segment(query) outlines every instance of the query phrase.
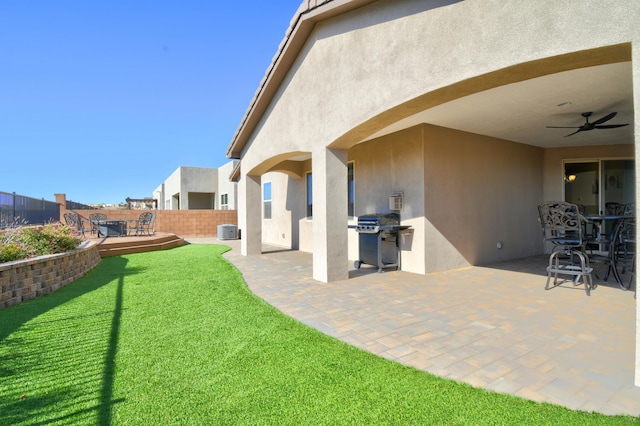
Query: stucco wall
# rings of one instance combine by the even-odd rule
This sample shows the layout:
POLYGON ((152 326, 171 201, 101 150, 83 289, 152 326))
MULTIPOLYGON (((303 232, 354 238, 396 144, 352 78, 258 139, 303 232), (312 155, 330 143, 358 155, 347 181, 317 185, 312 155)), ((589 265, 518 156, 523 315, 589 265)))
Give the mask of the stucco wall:
POLYGON ((221 195, 227 194, 228 198, 228 209, 233 210, 237 210, 237 185, 235 182, 231 182, 230 176, 237 162, 238 161, 231 161, 218 168, 218 177, 217 181, 218 185, 217 192, 216 208, 221 208, 221 195))
POLYGON ((213 209, 215 205, 215 199, 218 182, 218 169, 195 167, 181 167, 180 187, 181 189, 181 203, 180 210, 195 209, 213 209))
POLYGON ((165 204, 162 209, 169 210, 177 210, 182 202, 180 199, 181 185, 181 168, 177 168, 166 180, 164 186, 164 192, 165 204), (169 201, 168 207, 166 201, 169 201), (180 200, 179 202, 176 200, 180 200))
MULTIPOLYGON (((357 145, 349 151, 349 161, 354 161, 355 181, 355 215, 389 212, 388 196, 399 191, 404 192, 405 208, 401 213, 402 224, 412 226, 412 231, 402 239, 403 270, 418 273, 431 272, 539 254, 543 251, 537 214, 537 205, 546 199, 562 199, 562 162, 567 159, 604 158, 633 158, 633 145, 545 149, 429 125, 422 125, 357 145)), ((263 221, 263 242, 312 252, 312 221, 305 217, 306 186, 304 177, 296 179, 279 172, 263 174, 262 182, 272 181, 273 218, 263 221)), ((356 231, 349 230, 349 260, 358 259, 358 240, 356 231)), ((311 170, 308 160, 301 169, 305 173, 311 170)))
POLYGON ((297 228, 298 217, 297 211, 301 210, 294 205, 297 203, 304 203, 304 198, 296 197, 300 186, 302 184, 300 179, 294 180, 285 174, 277 172, 264 174, 262 178, 262 183, 271 182, 272 186, 272 215, 271 219, 262 219, 262 239, 266 243, 289 248, 298 248, 297 233, 293 228, 297 228), (294 239, 294 231, 296 235, 294 239))
POLYGON ((218 169, 213 168, 193 167, 181 167, 181 182, 182 188, 190 192, 203 193, 208 193, 215 192, 218 185, 218 169))
MULTIPOLYGON (((170 209, 174 210, 178 208, 175 197, 179 197, 179 209, 182 210, 187 210, 191 208, 201 209, 205 208, 212 209, 216 206, 215 193, 218 187, 218 169, 197 167, 191 167, 181 166, 172 173, 167 179, 164 184, 164 196, 165 200, 171 200, 170 209), (192 201, 193 207, 189 206, 192 201), (193 193, 192 197, 189 193, 193 193)), ((166 204, 161 208, 166 209, 166 204)))
MULTIPOLYGON (((553 3, 537 2, 504 2, 496 0, 467 0, 461 2, 379 1, 317 24, 249 140, 242 159, 242 173, 260 175, 276 162, 306 152, 318 152, 318 147, 329 146, 357 150, 364 139, 378 130, 429 105, 418 105, 425 95, 473 78, 510 67, 578 51, 640 40, 637 23, 640 12, 633 2, 606 1, 597 5, 597 12, 579 0, 553 3), (616 26, 602 26, 606 22, 616 22, 616 26)), ((561 175, 547 174, 541 150, 503 141, 484 139, 479 145, 473 136, 445 136, 441 130, 435 141, 427 141, 425 180, 424 208, 429 214, 415 216, 414 232, 426 232, 412 237, 427 240, 424 271, 482 263, 535 253, 539 240, 535 206, 561 188, 561 175), (452 204, 455 211, 449 225, 443 224, 445 216, 430 210, 431 206, 452 204), (468 228, 483 229, 482 234, 469 235, 468 228), (440 164, 429 159, 443 157, 440 164), (495 248, 498 241, 502 242, 502 249, 495 248)), ((399 168, 393 173, 404 174, 403 165, 393 159, 401 153, 391 152, 386 169, 399 168)), ((367 180, 365 167, 356 164, 357 187, 367 180)), ((307 222, 300 221, 300 246, 305 246, 307 222)), ((378 202, 383 203, 391 190, 386 179, 382 184, 386 192, 378 202)), ((356 190, 358 200, 368 200, 367 189, 356 190)), ((374 204, 355 207, 367 212, 378 207, 374 204)), ((353 234, 349 233, 349 257, 353 256, 353 234)), ((411 264, 411 255, 406 255, 405 266, 411 264)), ((380 181, 380 175, 373 173, 373 182, 380 181)))
MULTIPOLYGON (((425 273, 424 258, 425 254, 424 235, 424 185, 424 153, 422 128, 415 127, 357 145, 349 151, 349 160, 354 162, 355 188, 355 215, 392 212, 389 208, 389 196, 397 192, 404 192, 404 209, 399 212, 402 225, 410 225, 413 229, 402 239, 402 270, 419 273, 425 273)), ((349 258, 358 259, 357 234, 349 237, 349 258)))
MULTIPOLYGON (((264 161, 283 152, 312 152, 314 146, 331 144, 366 121, 369 127, 361 130, 363 138, 390 123, 369 121, 381 113, 425 94, 467 79, 514 65, 562 54, 640 39, 639 30, 640 12, 632 1, 607 1, 597 3, 597 14, 580 0, 550 3, 546 2, 505 2, 498 0, 467 0, 431 10, 433 2, 405 1, 381 1, 319 24, 299 56, 258 127, 259 131, 250 137, 251 149, 245 152, 243 158, 243 173, 250 173, 264 161), (616 22, 604 27, 602 22, 616 22)), ((400 119, 414 112, 408 108, 395 110, 392 119, 400 119)))
POLYGON ((425 206, 427 226, 426 236, 427 250, 425 259, 428 272, 468 265, 480 265, 497 261, 534 255, 540 253, 540 228, 537 219, 537 205, 542 201, 543 149, 535 147, 434 126, 425 125, 425 206), (496 248, 499 240, 502 244, 502 249, 496 248))
POLYGON ((208 193, 194 192, 187 192, 188 200, 188 207, 190 210, 199 209, 207 209, 211 210, 215 208, 216 204, 216 196, 215 192, 208 193))
POLYGON ((192 209, 221 209, 221 194, 227 194, 228 210, 237 210, 237 184, 230 181, 230 176, 238 161, 234 160, 226 163, 219 168, 190 167, 182 166, 178 168, 160 185, 153 191, 153 197, 158 200, 158 209, 167 210, 178 209, 177 199, 181 199, 179 205, 181 210, 192 209))

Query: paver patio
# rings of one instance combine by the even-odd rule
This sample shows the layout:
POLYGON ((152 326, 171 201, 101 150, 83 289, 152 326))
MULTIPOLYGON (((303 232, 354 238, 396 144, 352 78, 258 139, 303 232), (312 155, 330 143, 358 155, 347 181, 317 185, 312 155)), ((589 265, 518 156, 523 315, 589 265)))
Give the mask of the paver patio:
MULTIPOLYGON (((312 254, 264 245, 263 255, 244 257, 240 255, 239 241, 210 239, 190 242, 209 242, 229 245, 233 249, 225 255, 242 273, 250 289, 257 295, 286 314, 326 334, 368 351, 437 375, 495 391, 562 405, 573 409, 640 416, 640 388, 633 386, 635 347, 635 306, 634 291, 622 291, 611 277, 609 284, 596 279, 599 284, 587 297, 582 286, 569 285, 545 291, 547 257, 543 256, 507 262, 487 267, 471 267, 425 275, 396 271, 377 273, 377 268, 369 267, 350 271, 350 279, 327 284, 312 280, 312 254)), ((601 278, 605 269, 597 269, 601 278)))

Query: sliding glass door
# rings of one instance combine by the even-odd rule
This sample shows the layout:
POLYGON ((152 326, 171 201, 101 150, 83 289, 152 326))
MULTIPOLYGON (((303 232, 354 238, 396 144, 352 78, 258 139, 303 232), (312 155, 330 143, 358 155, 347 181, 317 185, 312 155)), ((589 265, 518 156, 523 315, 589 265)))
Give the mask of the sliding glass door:
POLYGON ((564 168, 564 200, 577 204, 582 208, 586 214, 606 214, 605 203, 615 202, 622 204, 627 204, 635 202, 635 165, 633 159, 617 159, 611 160, 565 161, 564 168))
POLYGON ((635 202, 635 168, 633 160, 606 160, 602 161, 603 175, 603 195, 602 202, 606 207, 606 203, 613 202, 627 204, 635 202))

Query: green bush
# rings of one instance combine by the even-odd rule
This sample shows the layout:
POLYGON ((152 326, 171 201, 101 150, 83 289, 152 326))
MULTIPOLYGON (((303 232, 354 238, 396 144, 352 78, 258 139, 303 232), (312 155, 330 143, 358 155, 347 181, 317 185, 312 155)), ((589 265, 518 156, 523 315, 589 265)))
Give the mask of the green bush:
POLYGON ((16 243, 8 244, 0 243, 0 263, 8 262, 22 259, 30 257, 28 253, 21 245, 16 243))
POLYGON ((33 227, 19 226, 5 230, 0 236, 0 263, 24 259, 49 254, 63 253, 77 248, 81 244, 81 239, 73 235, 71 229, 65 225, 57 223, 53 223, 40 227, 33 227))

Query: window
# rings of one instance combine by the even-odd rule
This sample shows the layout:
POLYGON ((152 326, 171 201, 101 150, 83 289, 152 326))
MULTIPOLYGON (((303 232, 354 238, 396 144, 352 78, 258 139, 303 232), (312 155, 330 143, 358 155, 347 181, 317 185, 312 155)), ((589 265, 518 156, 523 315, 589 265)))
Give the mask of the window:
POLYGON ((307 173, 306 176, 306 215, 308 219, 311 219, 313 215, 313 207, 312 203, 313 199, 312 194, 312 173, 307 173))
POLYGON ((220 207, 221 205, 221 210, 228 210, 228 194, 222 194, 221 196, 220 207))
MULTIPOLYGON (((354 162, 350 162, 347 164, 348 170, 348 177, 347 181, 348 189, 348 216, 353 218, 355 207, 355 190, 354 167, 354 162)), ((306 215, 309 220, 313 217, 313 207, 312 184, 312 173, 306 173, 306 215)))
POLYGON ((354 162, 350 162, 347 164, 348 168, 348 217, 354 217, 355 192, 354 169, 354 162))
POLYGON ((263 186, 263 219, 272 219, 272 203, 271 182, 265 182, 263 186))

